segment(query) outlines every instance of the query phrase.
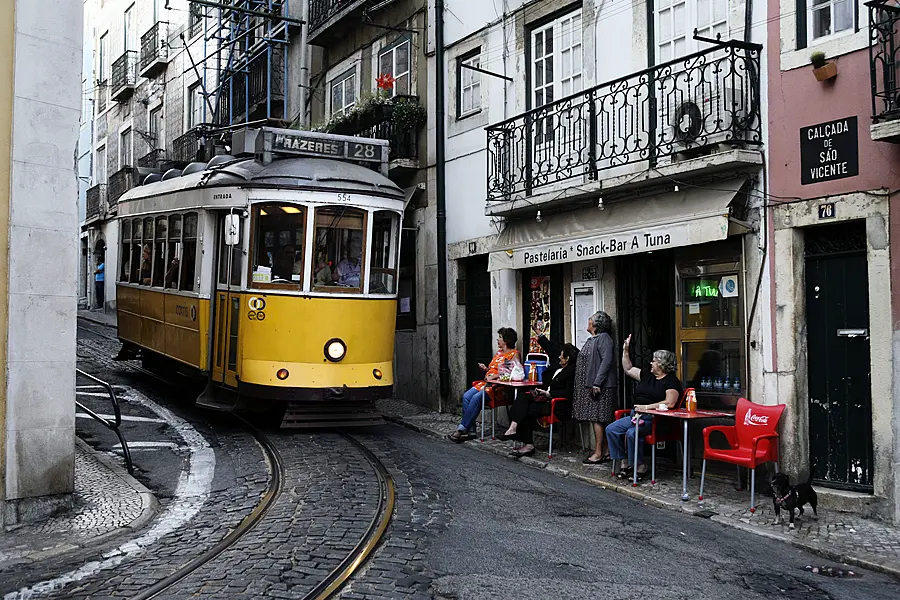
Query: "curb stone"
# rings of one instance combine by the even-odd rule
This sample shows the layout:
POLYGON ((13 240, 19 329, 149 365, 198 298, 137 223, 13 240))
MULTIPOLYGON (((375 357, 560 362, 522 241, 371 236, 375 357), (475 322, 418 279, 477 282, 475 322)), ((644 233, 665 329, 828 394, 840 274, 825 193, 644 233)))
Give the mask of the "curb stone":
MULTIPOLYGON (((832 561, 860 567, 900 579, 900 567, 885 562, 880 562, 874 557, 862 558, 823 547, 817 544, 797 540, 785 535, 763 530, 757 527, 719 515, 712 515, 710 520, 720 524, 776 541, 782 542, 832 561)), ((594 486, 609 490, 640 501, 647 505, 692 515, 704 508, 671 502, 643 494, 637 489, 618 485, 561 468, 547 461, 529 457, 522 457, 518 461, 533 468, 543 469, 561 477, 570 477, 594 486)), ((384 414, 384 418, 388 421, 428 436, 443 439, 443 436, 428 428, 408 422, 402 417, 384 414)), ((463 444, 481 451, 506 456, 506 452, 493 447, 466 442, 463 444)))

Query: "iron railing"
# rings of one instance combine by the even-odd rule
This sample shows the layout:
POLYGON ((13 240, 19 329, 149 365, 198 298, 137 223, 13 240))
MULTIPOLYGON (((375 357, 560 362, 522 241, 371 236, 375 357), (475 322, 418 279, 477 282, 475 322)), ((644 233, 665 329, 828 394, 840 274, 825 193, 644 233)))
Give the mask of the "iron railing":
POLYGON ((156 22, 141 38, 140 67, 140 72, 142 76, 152 76, 159 69, 167 64, 169 48, 168 43, 168 22, 156 22))
POLYGON ((189 130, 184 134, 173 140, 172 147, 172 160, 179 163, 189 163, 197 160, 200 149, 200 141, 204 134, 204 130, 200 127, 196 127, 189 130))
POLYGON ((122 450, 124 461, 129 474, 134 475, 134 470, 133 463, 129 448, 124 436, 120 430, 122 422, 120 406, 114 390, 110 384, 81 370, 76 368, 76 375, 85 378, 94 382, 104 389, 108 394, 112 404, 113 412, 112 419, 107 415, 102 415, 95 412, 80 402, 75 401, 76 407, 108 429, 114 432, 119 440, 122 450))
POLYGON ((86 220, 97 217, 100 217, 103 206, 104 199, 106 188, 105 184, 99 184, 86 189, 86 220))
MULTIPOLYGON (((390 111, 368 127, 351 133, 360 137, 380 139, 390 141, 390 160, 403 159, 418 159, 418 136, 419 126, 405 127, 399 126, 393 117, 393 111, 390 111)), ((396 99, 406 102, 417 104, 419 100, 417 96, 401 96, 396 99)))
POLYGON ((107 191, 107 202, 110 209, 115 206, 119 198, 135 186, 136 169, 131 166, 126 166, 109 176, 107 191))
POLYGON ((900 7, 886 4, 884 0, 877 0, 866 4, 869 10, 869 42, 870 75, 872 96, 872 115, 875 122, 895 119, 900 117, 900 7))
POLYGON ((309 27, 310 31, 314 31, 331 19, 332 17, 345 10, 363 4, 365 0, 309 0, 309 27))
POLYGON ((111 91, 113 100, 121 100, 128 96, 133 90, 136 84, 137 76, 136 70, 137 60, 137 52, 132 50, 127 50, 117 60, 113 62, 111 70, 111 91))
POLYGON ((284 46, 272 46, 271 51, 271 67, 269 63, 268 49, 252 59, 241 69, 226 71, 227 80, 220 87, 216 123, 227 125, 246 119, 248 109, 252 112, 254 108, 268 101, 272 114, 267 114, 264 118, 281 118, 283 114, 282 105, 284 98, 284 46))
POLYGON ((157 169, 161 167, 162 163, 166 161, 166 153, 164 149, 154 149, 145 155, 139 158, 137 162, 137 166, 142 168, 157 169))
POLYGON ((589 180, 598 180, 600 171, 646 160, 652 168, 662 158, 722 143, 741 145, 762 143, 760 113, 760 45, 729 41, 705 50, 634 73, 540 107, 487 128, 488 201, 500 201, 531 195, 541 187, 579 177, 589 180))

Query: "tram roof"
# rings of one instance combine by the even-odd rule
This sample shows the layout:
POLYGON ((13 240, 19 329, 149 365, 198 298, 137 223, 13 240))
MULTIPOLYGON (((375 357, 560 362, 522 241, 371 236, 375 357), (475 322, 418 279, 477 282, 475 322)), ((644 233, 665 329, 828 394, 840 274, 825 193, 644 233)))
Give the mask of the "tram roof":
POLYGON ((356 164, 339 160, 307 157, 277 159, 266 165, 254 159, 237 159, 200 171, 145 185, 136 186, 124 194, 119 200, 119 205, 134 200, 157 197, 195 189, 227 187, 238 187, 246 189, 299 189, 315 191, 341 191, 375 195, 403 200, 404 192, 394 182, 380 173, 356 164))

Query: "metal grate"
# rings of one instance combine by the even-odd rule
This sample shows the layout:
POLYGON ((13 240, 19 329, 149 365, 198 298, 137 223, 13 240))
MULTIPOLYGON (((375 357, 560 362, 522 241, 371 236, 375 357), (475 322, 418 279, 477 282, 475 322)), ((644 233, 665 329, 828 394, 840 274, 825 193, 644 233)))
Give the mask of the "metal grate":
POLYGON ((111 70, 111 92, 114 100, 123 99, 126 92, 130 92, 135 87, 137 76, 136 70, 137 60, 137 51, 126 51, 117 60, 113 62, 111 70))
POLYGON ((168 62, 168 54, 169 50, 167 38, 168 34, 168 22, 158 22, 141 37, 140 70, 142 76, 150 76, 150 73, 144 74, 156 65, 163 66, 168 62))
POLYGON ((156 169, 160 168, 161 164, 166 160, 166 153, 164 149, 154 149, 145 155, 139 158, 137 162, 137 166, 143 168, 156 169))
POLYGON ((869 44, 870 75, 872 98, 872 112, 875 122, 900 118, 900 8, 886 4, 882 1, 866 3, 869 9, 869 44))

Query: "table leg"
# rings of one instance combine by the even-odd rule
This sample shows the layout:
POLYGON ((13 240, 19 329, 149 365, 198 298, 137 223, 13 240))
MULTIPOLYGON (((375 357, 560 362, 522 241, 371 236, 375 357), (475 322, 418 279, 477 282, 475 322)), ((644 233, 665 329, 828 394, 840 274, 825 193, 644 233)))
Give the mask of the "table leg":
POLYGON ((688 501, 687 486, 687 475, 689 462, 688 455, 689 451, 688 440, 688 420, 683 418, 683 445, 684 443, 683 452, 683 487, 681 501, 688 501))

